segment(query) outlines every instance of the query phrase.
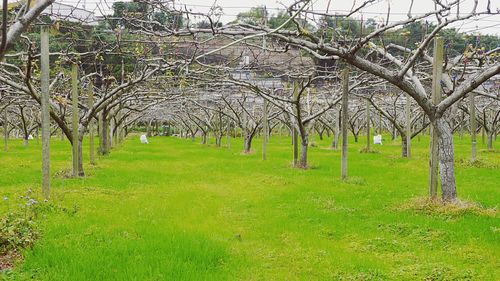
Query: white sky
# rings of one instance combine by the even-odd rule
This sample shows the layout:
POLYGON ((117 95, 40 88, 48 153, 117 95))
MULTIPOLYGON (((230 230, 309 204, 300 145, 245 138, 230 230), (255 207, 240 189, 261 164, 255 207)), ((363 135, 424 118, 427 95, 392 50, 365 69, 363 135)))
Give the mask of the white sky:
MULTIPOLYGON (((223 17, 222 21, 227 22, 233 20, 238 13, 249 9, 254 6, 265 5, 270 13, 276 12, 272 9, 281 8, 287 6, 295 1, 289 0, 283 0, 279 1, 273 0, 177 0, 177 2, 186 4, 195 11, 207 12, 209 8, 201 6, 209 6, 215 3, 223 8, 224 13, 228 15, 223 17)), ((376 18, 381 21, 386 19, 388 4, 390 1, 391 11, 390 21, 395 21, 405 19, 411 1, 407 0, 376 0, 375 3, 363 10, 363 19, 376 18)), ((460 24, 462 31, 472 32, 479 31, 486 34, 496 34, 500 35, 500 15, 486 15, 477 20, 469 20, 464 25, 460 24)), ((354 1, 359 5, 364 0, 330 0, 329 13, 344 13, 352 8, 354 1)), ((414 14, 429 12, 433 10, 434 5, 432 0, 414 0, 412 12, 414 14)), ((312 9, 319 11, 326 11, 329 0, 313 0, 312 9)), ((473 6, 474 0, 462 0, 460 6, 460 14, 470 12, 473 6)), ((491 0, 491 10, 494 11, 500 10, 500 0, 491 0)), ((484 10, 487 4, 487 0, 479 0, 479 5, 478 10, 484 10)), ((362 19, 359 13, 353 16, 362 19)), ((444 3, 448 0, 442 0, 444 3)))
MULTIPOLYGON (((243 11, 247 11, 252 7, 263 5, 267 7, 269 13, 275 13, 277 8, 282 8, 294 2, 293 0, 282 0, 278 1, 274 0, 174 0, 177 8, 183 5, 195 12, 207 12, 213 4, 223 7, 224 15, 222 18, 222 22, 226 23, 234 19, 237 14, 243 11)), ((359 13, 355 14, 354 17, 361 19, 361 15, 365 20, 368 18, 375 18, 379 21, 385 21, 388 5, 390 2, 391 10, 390 22, 405 19, 411 0, 376 0, 376 2, 363 10, 363 16, 359 13)), ((469 20, 453 26, 459 28, 463 32, 475 33, 479 31, 484 34, 495 34, 500 35, 500 15, 485 15, 473 20, 469 20)), ((81 7, 86 4, 87 9, 94 10, 97 5, 104 11, 110 12, 112 4, 115 0, 56 0, 56 1, 81 7)), ((343 13, 351 9, 353 2, 360 4, 364 0, 330 0, 329 13, 343 13)), ((414 0, 413 9, 413 14, 425 13, 433 10, 434 5, 432 0, 414 0)), ((329 0, 313 0, 312 9, 325 12, 329 0)), ((474 0, 461 0, 460 9, 461 15, 469 12, 473 6, 474 0)), ((500 0, 491 0, 491 11, 500 11, 500 0)), ((488 0, 479 0, 479 11, 484 11, 488 0)), ((441 0, 446 3, 453 0, 441 0)), ((97 9, 95 14, 100 14, 97 9)), ((456 10, 451 12, 456 14, 456 10)))

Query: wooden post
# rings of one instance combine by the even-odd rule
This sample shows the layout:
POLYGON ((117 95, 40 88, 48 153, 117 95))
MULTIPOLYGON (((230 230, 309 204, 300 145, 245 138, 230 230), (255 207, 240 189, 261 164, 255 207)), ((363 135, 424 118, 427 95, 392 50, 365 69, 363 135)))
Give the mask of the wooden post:
MULTIPOLYGON (((443 62, 443 52, 444 42, 443 38, 436 37, 434 41, 434 54, 433 69, 432 92, 432 104, 437 105, 441 100, 441 85, 443 62)), ((429 172, 429 193, 430 197, 434 199, 437 198, 438 178, 438 165, 439 161, 438 146, 438 137, 435 131, 433 124, 431 122, 430 135, 430 149, 429 172)))
POLYGON ((347 162, 347 157, 348 135, 348 99, 349 71, 346 67, 341 73, 342 81, 342 101, 341 124, 342 142, 341 159, 341 178, 346 180, 348 171, 347 162))
POLYGON ((471 151, 471 161, 476 161, 477 156, 477 152, 476 131, 476 123, 475 102, 475 95, 472 91, 469 95, 469 104, 470 120, 471 140, 472 144, 471 151))
POLYGON ((49 106, 50 108, 49 99, 50 94, 49 91, 49 75, 50 71, 49 66, 49 38, 48 27, 42 25, 40 34, 41 42, 41 112, 42 134, 42 194, 47 201, 50 197, 50 121, 49 106))
POLYGON ((382 132, 382 114, 380 112, 378 113, 379 119, 378 134, 380 134, 381 136, 382 132))
POLYGON ((412 133, 411 126, 411 97, 408 95, 406 95, 405 113, 406 123, 406 150, 407 158, 410 158, 411 154, 411 137, 412 133))
POLYGON ((79 120, 78 97, 78 67, 75 62, 72 66, 71 81, 72 79, 72 136, 73 142, 72 142, 73 176, 78 178, 79 174, 79 168, 78 163, 79 159, 78 150, 79 134, 78 130, 79 120))
POLYGON ((334 147, 332 147, 336 150, 337 150, 339 145, 338 140, 339 142, 340 126, 340 122, 339 124, 340 118, 340 111, 337 106, 336 108, 335 106, 334 115, 334 141, 333 139, 334 147))
POLYGON ((266 152, 267 147, 266 147, 268 140, 269 131, 268 116, 268 102, 264 97, 263 102, 263 131, 262 150, 262 159, 265 160, 266 160, 266 152))
MULTIPOLYGON (((91 165, 95 165, 94 150, 94 122, 93 118, 91 118, 89 124, 89 160, 91 165)), ((88 87, 88 106, 90 111, 93 107, 94 103, 93 86, 92 82, 90 80, 88 87)))
POLYGON ((370 102, 367 98, 366 101, 366 130, 367 138, 366 149, 368 153, 370 150, 370 125, 371 127, 370 120, 370 102))
POLYGON ((227 136, 227 147, 230 148, 231 146, 231 127, 232 123, 231 121, 229 122, 228 123, 226 132, 227 136))
MULTIPOLYGON (((114 147, 115 144, 113 138, 114 138, 114 134, 113 133, 115 129, 115 119, 112 115, 110 118, 109 125, 107 133, 109 134, 108 137, 108 146, 110 149, 114 147)), ((157 132, 157 126, 155 131, 157 132)))
MULTIPOLYGON (((295 126, 294 125, 294 121, 291 120, 292 139, 293 147, 293 164, 294 168, 297 164, 298 160, 298 132, 295 126)), ((293 86, 293 101, 295 102, 298 98, 299 92, 298 88, 298 84, 296 81, 293 86)), ((297 114, 296 109, 293 110, 295 110, 295 114, 297 114)))
POLYGON ((485 130, 483 125, 481 128, 481 141, 484 146, 485 143, 485 130))
MULTIPOLYGON (((120 111, 118 111, 116 115, 116 122, 117 120, 118 124, 115 124, 115 132, 114 139, 115 145, 117 145, 121 143, 120 134, 121 136, 121 124, 119 124, 119 123, 122 117, 122 112, 120 111)), ((182 134, 181 132, 181 136, 182 138, 182 134)))
POLYGON ((104 144, 103 140, 104 140, 103 136, 104 132, 104 113, 102 110, 98 115, 98 126, 99 144, 99 153, 100 155, 104 155, 104 144))
POLYGON ((8 107, 5 107, 4 110, 4 150, 7 151, 8 151, 8 140, 9 136, 8 119, 8 107))

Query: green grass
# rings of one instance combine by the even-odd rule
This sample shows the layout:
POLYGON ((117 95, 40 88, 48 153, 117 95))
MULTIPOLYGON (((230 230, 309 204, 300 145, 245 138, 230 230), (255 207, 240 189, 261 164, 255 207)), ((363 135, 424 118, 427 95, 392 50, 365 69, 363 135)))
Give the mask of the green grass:
MULTIPOLYGON (((500 224, 497 211, 430 212, 410 207, 415 198, 426 196, 428 143, 425 138, 413 141, 412 160, 401 159, 399 142, 385 141, 383 146, 375 146, 379 153, 358 153, 364 143, 351 143, 349 149, 349 180, 343 182, 339 179, 340 152, 327 149, 330 140, 316 141, 319 146, 310 148, 310 170, 291 169, 291 147, 289 138, 272 137, 268 149, 268 161, 260 159, 260 143, 257 138, 253 145, 255 154, 241 155, 242 140, 231 139, 231 149, 206 146, 189 140, 161 137, 152 138, 150 145, 141 145, 134 135, 114 149, 110 156, 99 158, 95 167, 86 165, 87 178, 71 179, 53 176, 53 204, 46 206, 38 220, 42 234, 34 248, 24 252, 25 259, 12 270, 2 274, 6 280, 307 280, 496 280, 500 274, 500 224)), ((483 168, 468 164, 469 139, 455 139, 458 194, 461 199, 479 203, 485 208, 496 208, 500 198, 500 152, 487 152, 480 145, 479 154, 483 168)), ((10 198, 1 200, 0 215, 16 208, 21 201, 18 197, 31 187, 40 197, 40 147, 34 141, 25 149, 20 141, 12 141, 8 152, 0 151, 0 196, 10 198)), ((63 171, 72 165, 69 143, 53 139, 51 147, 52 173, 63 171)))

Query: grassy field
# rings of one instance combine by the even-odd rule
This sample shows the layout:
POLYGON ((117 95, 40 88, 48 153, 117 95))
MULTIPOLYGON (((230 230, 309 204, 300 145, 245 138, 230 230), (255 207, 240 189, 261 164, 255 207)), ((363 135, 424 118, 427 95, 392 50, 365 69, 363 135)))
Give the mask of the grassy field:
MULTIPOLYGON (((472 165, 467 161, 469 153, 469 138, 456 139, 457 182, 459 198, 475 202, 483 206, 465 209, 439 208, 417 200, 427 194, 427 156, 428 144, 424 138, 413 142, 413 157, 409 160, 400 158, 400 143, 385 140, 384 145, 375 147, 379 153, 360 154, 363 143, 349 145, 349 179, 343 183, 339 178, 340 152, 327 149, 330 140, 316 141, 317 146, 310 149, 310 170, 291 169, 291 147, 289 138, 272 137, 268 149, 268 161, 261 161, 259 139, 253 143, 255 154, 241 155, 241 140, 231 139, 231 148, 208 146, 182 139, 162 137, 153 137, 149 145, 141 145, 135 135, 113 149, 110 156, 99 158, 96 166, 85 165, 87 176, 79 180, 62 177, 72 163, 69 143, 52 139, 53 200, 50 204, 45 203, 37 220, 42 235, 33 248, 24 252, 24 260, 1 276, 7 280, 326 280, 500 280, 500 223, 497 208, 500 197, 500 152, 486 152, 481 144, 479 150, 480 165, 472 165)), ((18 207, 21 196, 30 188, 40 197, 40 146, 33 140, 28 148, 24 148, 21 141, 12 141, 8 152, 0 151, 0 212, 2 216, 18 207)))

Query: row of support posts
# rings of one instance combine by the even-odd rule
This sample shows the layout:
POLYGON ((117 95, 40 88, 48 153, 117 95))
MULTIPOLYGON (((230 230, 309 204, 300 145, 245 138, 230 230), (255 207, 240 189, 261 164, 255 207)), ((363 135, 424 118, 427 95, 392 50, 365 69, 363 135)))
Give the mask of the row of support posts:
MULTIPOLYGON (((41 29, 41 116, 42 142, 42 192, 46 200, 50 197, 50 138, 49 71, 49 42, 48 27, 44 26, 41 29)), ((342 140, 341 163, 341 179, 347 179, 348 113, 349 70, 347 68, 342 71, 342 91, 341 130, 342 140)), ((72 64, 72 104, 73 110, 72 114, 73 162, 73 176, 79 176, 81 171, 79 171, 79 140, 78 81, 78 69, 77 64, 72 64)), ((432 90, 432 102, 436 105, 441 101, 441 85, 444 43, 442 38, 436 38, 434 44, 434 56, 432 90)), ((438 151, 438 138, 432 123, 430 133, 431 139, 430 143, 429 188, 429 193, 432 198, 437 198, 439 156, 438 151)), ((472 147, 471 160, 476 160, 477 153, 474 93, 470 93, 469 97, 470 109, 470 119, 472 147)), ((263 132, 262 159, 266 160, 267 146, 269 135, 268 112, 268 101, 264 98, 263 111, 263 132)), ((113 123, 110 131, 106 119, 107 112, 105 108, 99 115, 99 127, 104 141, 112 142, 113 123)), ((407 157, 410 157, 411 129, 411 99, 408 95, 405 108, 406 126, 407 157)), ((292 123, 293 161, 294 166, 298 164, 298 133, 295 124, 292 123)), ((94 124, 89 124, 90 148, 90 163, 94 165, 94 124)), ((8 115, 6 107, 4 113, 4 149, 8 150, 8 115)), ((367 149, 370 149, 370 105, 367 99, 366 109, 367 121, 367 149)), ((91 108, 93 104, 93 92, 92 85, 88 86, 88 104, 91 108)), ((299 92, 295 82, 293 92, 293 101, 297 101, 299 92)), ((100 149, 103 154, 107 153, 107 149, 100 149)), ((232 128, 228 127, 228 131, 232 128)))

